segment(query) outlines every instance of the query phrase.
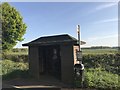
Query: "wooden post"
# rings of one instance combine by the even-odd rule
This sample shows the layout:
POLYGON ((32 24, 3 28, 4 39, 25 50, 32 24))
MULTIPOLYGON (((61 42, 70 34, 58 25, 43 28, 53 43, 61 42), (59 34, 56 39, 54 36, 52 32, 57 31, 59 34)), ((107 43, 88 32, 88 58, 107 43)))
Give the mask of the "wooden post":
POLYGON ((79 50, 77 52, 77 61, 79 61, 79 65, 81 63, 82 65, 82 53, 81 48, 80 44, 81 46, 80 37, 80 25, 77 25, 77 29, 78 39, 79 50))
POLYGON ((77 25, 77 29, 78 39, 79 47, 79 51, 81 51, 80 42, 80 25, 77 25))

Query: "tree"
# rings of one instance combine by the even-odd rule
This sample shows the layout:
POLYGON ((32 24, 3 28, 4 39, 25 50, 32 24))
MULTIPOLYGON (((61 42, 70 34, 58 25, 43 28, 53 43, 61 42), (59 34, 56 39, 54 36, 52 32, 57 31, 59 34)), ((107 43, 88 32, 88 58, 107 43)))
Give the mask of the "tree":
POLYGON ((24 39, 22 38, 26 31, 27 26, 26 25, 23 21, 23 19, 19 12, 13 7, 11 6, 7 3, 2 3, 0 6, 1 11, 2 9, 2 18, 0 18, 0 19, 2 23, 2 49, 3 51, 7 51, 13 48, 19 41, 23 41, 24 39))

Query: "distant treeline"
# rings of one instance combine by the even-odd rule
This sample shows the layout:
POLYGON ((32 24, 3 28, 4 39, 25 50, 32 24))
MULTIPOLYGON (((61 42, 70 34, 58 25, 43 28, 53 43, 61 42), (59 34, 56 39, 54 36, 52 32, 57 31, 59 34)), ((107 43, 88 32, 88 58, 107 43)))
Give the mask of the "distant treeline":
POLYGON ((119 49, 120 51, 120 47, 115 47, 103 46, 94 46, 90 47, 84 47, 86 48, 83 47, 82 49, 119 49))

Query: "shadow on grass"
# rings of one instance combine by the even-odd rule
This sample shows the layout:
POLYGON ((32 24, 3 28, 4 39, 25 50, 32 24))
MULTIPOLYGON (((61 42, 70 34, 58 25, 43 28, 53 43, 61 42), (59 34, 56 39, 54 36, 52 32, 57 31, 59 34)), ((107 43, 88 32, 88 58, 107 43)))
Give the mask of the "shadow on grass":
POLYGON ((2 79, 5 80, 7 80, 15 78, 30 78, 29 71, 27 70, 15 70, 7 74, 3 75, 2 74, 2 79))

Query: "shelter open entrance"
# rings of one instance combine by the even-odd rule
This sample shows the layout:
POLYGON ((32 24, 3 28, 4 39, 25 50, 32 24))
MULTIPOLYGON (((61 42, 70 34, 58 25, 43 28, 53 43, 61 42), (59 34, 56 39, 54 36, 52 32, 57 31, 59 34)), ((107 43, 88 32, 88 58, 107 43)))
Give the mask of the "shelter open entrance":
POLYGON ((58 45, 50 45, 46 46, 40 46, 39 49, 39 62, 40 68, 39 66, 40 74, 41 75, 48 75, 53 76, 58 79, 61 79, 61 67, 60 52, 60 46, 58 45))

